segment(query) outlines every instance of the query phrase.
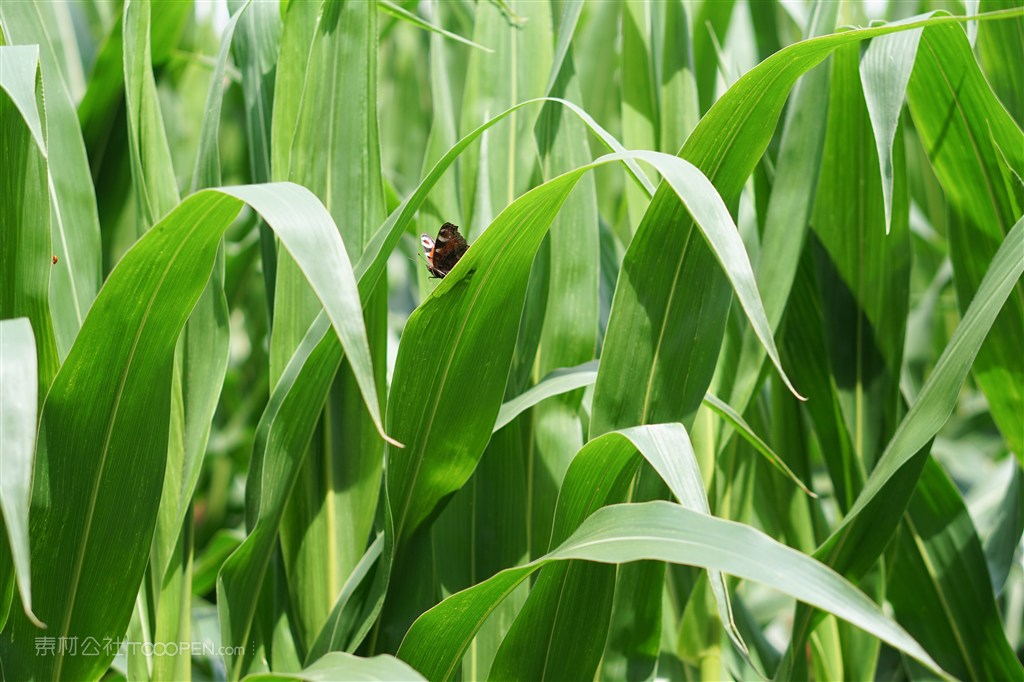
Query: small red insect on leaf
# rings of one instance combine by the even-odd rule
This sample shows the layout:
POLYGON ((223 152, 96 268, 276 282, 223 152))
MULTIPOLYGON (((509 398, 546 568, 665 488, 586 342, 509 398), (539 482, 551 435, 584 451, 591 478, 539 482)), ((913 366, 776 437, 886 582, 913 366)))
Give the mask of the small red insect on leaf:
POLYGON ((57 264, 58 260, 58 256, 54 255, 52 257, 52 264, 57 264))

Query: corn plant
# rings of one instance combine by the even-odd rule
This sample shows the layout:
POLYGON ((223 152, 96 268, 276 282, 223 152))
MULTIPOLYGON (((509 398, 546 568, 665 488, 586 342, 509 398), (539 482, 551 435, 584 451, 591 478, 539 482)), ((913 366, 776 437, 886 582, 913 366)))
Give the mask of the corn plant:
POLYGON ((0 479, 0 680, 288 680, 1023 679, 1024 525, 1024 8, 1019 0, 210 0, 11 0, 0 4, 0 479))

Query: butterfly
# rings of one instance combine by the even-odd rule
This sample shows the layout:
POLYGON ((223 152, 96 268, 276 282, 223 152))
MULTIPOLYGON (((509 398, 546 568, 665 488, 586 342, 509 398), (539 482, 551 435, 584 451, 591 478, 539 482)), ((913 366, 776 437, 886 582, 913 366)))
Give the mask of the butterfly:
POLYGON ((459 232, 458 226, 446 222, 440 229, 436 240, 425 234, 421 234, 421 242, 429 271, 433 277, 444 278, 455 266, 469 248, 469 244, 459 232))

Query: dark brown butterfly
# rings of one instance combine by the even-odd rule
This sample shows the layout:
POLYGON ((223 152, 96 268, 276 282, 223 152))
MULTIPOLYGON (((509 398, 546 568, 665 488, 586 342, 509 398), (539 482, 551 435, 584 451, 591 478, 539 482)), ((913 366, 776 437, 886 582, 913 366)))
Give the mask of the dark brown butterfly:
POLYGON ((469 245, 459 232, 458 226, 446 222, 440 229, 436 240, 425 234, 421 234, 421 242, 427 262, 427 267, 433 277, 443 278, 452 270, 468 249, 469 245))

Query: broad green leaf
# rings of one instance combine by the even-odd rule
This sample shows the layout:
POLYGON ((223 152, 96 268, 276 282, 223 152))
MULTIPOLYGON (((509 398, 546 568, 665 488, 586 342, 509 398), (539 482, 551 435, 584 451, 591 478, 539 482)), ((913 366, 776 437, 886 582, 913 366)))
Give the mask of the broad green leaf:
MULTIPOLYGON (((245 111, 245 129, 251 181, 259 183, 271 181, 271 115, 274 104, 274 88, 281 28, 280 8, 277 0, 264 0, 251 4, 241 19, 237 37, 232 43, 232 54, 240 71, 245 111)), ((272 317, 276 271, 276 247, 272 230, 262 223, 259 228, 260 234, 261 262, 268 307, 272 317)), ((228 6, 232 13, 238 13, 248 0, 228 0, 228 6)))
MULTIPOLYGON (((760 256, 756 271, 758 286, 761 291, 767 316, 773 330, 778 329, 789 299, 810 220, 824 140, 828 100, 819 94, 827 90, 830 71, 826 64, 812 69, 799 80, 794 88, 783 125, 775 167, 775 175, 765 217, 760 256)), ((749 328, 744 334, 736 372, 737 379, 729 395, 729 401, 742 415, 753 397, 765 358, 764 348, 749 328)), ((814 37, 831 31, 834 26, 839 4, 821 0, 815 5, 807 37, 814 37)))
POLYGON ((954 484, 935 460, 929 460, 925 466, 896 540, 888 593, 897 619, 932 655, 942 668, 960 679, 1017 679, 1024 675, 1024 670, 1006 639, 985 564, 984 553, 965 505, 954 484))
POLYGON ((129 0, 124 4, 123 15, 124 36, 123 51, 128 132, 132 175, 137 211, 137 237, 155 223, 179 203, 179 195, 152 68, 150 32, 151 22, 151 0, 129 0))
MULTIPOLYGON (((589 174, 573 192, 553 223, 538 259, 546 259, 544 267, 534 266, 531 285, 541 290, 538 305, 527 305, 524 315, 544 316, 530 325, 525 318, 521 323, 518 352, 533 377, 543 376, 561 367, 573 366, 593 359, 597 354, 599 251, 599 225, 595 178, 589 174), (524 337, 532 337, 536 354, 525 352, 524 337)), ((538 556, 546 550, 557 490, 571 457, 584 444, 585 430, 579 415, 582 391, 576 391, 547 402, 534 410, 530 422, 533 431, 524 437, 532 439, 526 464, 529 477, 527 507, 531 556, 538 556)), ((549 178, 587 162, 590 158, 585 126, 565 108, 549 102, 543 109, 534 132, 541 155, 542 176, 549 178)), ((573 54, 568 51, 561 60, 558 73, 552 73, 550 94, 572 100, 582 99, 573 54)), ((559 38, 574 29, 571 14, 558 28, 559 38)), ((518 383, 513 376, 508 391, 518 383)))
MULTIPOLYGON (((589 679, 593 676, 605 647, 606 625, 612 604, 610 588, 614 586, 615 573, 606 567, 568 564, 543 570, 523 609, 498 652, 494 665, 498 679, 589 679), (574 651, 572 656, 552 658, 552 651, 574 651), (576 614, 590 616, 589 620, 578 619, 576 614), (600 598, 602 586, 607 596, 600 598), (544 657, 533 653, 545 651, 544 657)), ((684 507, 706 514, 710 512, 699 469, 686 431, 679 423, 636 427, 607 434, 591 441, 574 457, 561 487, 549 549, 561 542, 598 508, 621 500, 640 463, 638 451, 684 507)), ((727 588, 721 574, 713 571, 711 579, 723 622, 728 624, 740 650, 746 650, 732 621, 727 588)), ((636 657, 636 652, 628 648, 622 653, 636 657)))
MULTIPOLYGON (((1014 223, 1021 218, 1024 207, 1003 180, 1002 163, 1018 178, 1024 176, 1024 134, 996 97, 982 73, 962 31, 953 26, 925 30, 907 94, 914 123, 957 219, 951 222, 948 238, 960 311, 965 311, 977 292, 989 264, 1014 223)), ((1013 451, 1020 458, 1024 449, 1024 422, 1019 418, 1024 409, 1024 356, 1020 352, 1020 330, 1024 324, 1024 286, 1018 283, 980 352, 973 373, 987 397, 993 417, 1013 451)), ((1019 25, 1021 8, 1007 20, 1019 25)))
MULTIPOLYGON (((247 493, 247 525, 252 531, 246 545, 226 567, 223 574, 224 590, 234 595, 231 602, 222 599, 220 608, 234 613, 221 617, 224 622, 231 621, 232 627, 224 629, 224 642, 246 643, 253 619, 251 592, 257 588, 268 564, 283 510, 293 488, 304 457, 294 453, 303 453, 313 434, 317 413, 324 403, 328 389, 342 357, 342 350, 322 312, 314 321, 286 369, 288 377, 280 380, 262 417, 248 474, 247 493), (234 590, 234 583, 244 586, 234 590)), ((508 115, 510 110, 495 117, 462 140, 439 160, 414 193, 395 210, 378 230, 355 269, 361 295, 366 296, 376 284, 388 255, 435 184, 463 149, 490 127, 508 115)), ((383 552, 384 564, 378 571, 380 583, 374 585, 375 592, 359 615, 350 642, 360 643, 380 609, 390 570, 392 548, 388 544, 391 540, 388 533, 383 552)), ((578 115, 605 144, 621 150, 620 145, 576 105, 562 101, 563 105, 578 115)), ((647 179, 638 169, 635 160, 626 158, 621 160, 633 177, 647 179)), ((545 100, 532 100, 518 105, 514 109, 545 100)))
POLYGON ((51 315, 50 285, 53 252, 49 224, 51 207, 48 186, 48 167, 41 92, 37 96, 38 50, 36 46, 1 46, 0 51, 0 143, 6 163, 10 164, 0 180, 0 269, 3 274, 0 290, 0 320, 24 316, 30 319, 38 358, 38 383, 44 396, 58 368, 59 362, 51 315))
POLYGON ((59 357, 66 357, 100 286, 101 270, 100 235, 95 198, 87 159, 75 107, 76 77, 66 69, 65 45, 61 42, 64 35, 52 33, 49 28, 58 25, 57 14, 64 9, 58 4, 35 0, 31 2, 7 2, 0 4, 0 22, 6 43, 17 45, 36 44, 40 46, 39 58, 45 105, 47 157, 62 159, 49 170, 49 191, 51 206, 50 230, 53 254, 59 258, 52 268, 49 287, 54 334, 59 357))
MULTIPOLYGON (((356 288, 341 240, 325 211, 306 190, 289 184, 200 192, 186 200, 143 238, 115 268, 49 392, 41 414, 32 495, 32 576, 36 589, 33 606, 54 637, 90 632, 96 638, 121 636, 127 625, 149 552, 164 471, 173 350, 178 335, 209 276, 221 236, 246 200, 276 228, 283 243, 302 262, 349 356, 370 367, 356 288), (116 571, 111 568, 110 547, 118 547, 116 571)), ((76 678, 99 675, 113 657, 63 653, 36 657, 33 646, 34 627, 23 617, 14 617, 0 641, 6 673, 15 677, 76 678)))
POLYGON ((329 682, 342 679, 354 682, 411 682, 424 679, 417 672, 401 661, 386 655, 364 658, 341 652, 330 652, 314 663, 297 673, 256 673, 245 677, 246 682, 329 682))
POLYGON ((749 526, 707 516, 667 502, 612 506, 597 511, 556 549, 535 562, 503 572, 477 586, 449 598, 417 619, 398 655, 430 679, 448 680, 479 621, 512 589, 543 565, 557 560, 576 559, 614 563, 652 559, 716 569, 744 579, 760 583, 843 618, 936 670, 940 669, 919 644, 897 624, 885 616, 871 600, 835 572, 807 556, 782 545, 749 526))
MULTIPOLYGON (((362 253, 371 233, 385 219, 376 97, 366 95, 375 90, 377 79, 377 10, 375 4, 323 2, 290 4, 285 13, 274 105, 273 140, 273 176, 301 184, 318 196, 331 214, 351 259, 356 260, 362 253)), ((282 553, 300 648, 309 646, 324 624, 344 582, 361 557, 372 529, 381 482, 382 446, 374 431, 372 417, 362 406, 359 385, 346 357, 323 405, 321 437, 312 442, 297 483, 300 492, 290 500, 281 524, 282 553)), ((319 310, 319 304, 292 258, 284 253, 278 257, 271 353, 271 379, 274 383, 319 310)), ((386 288, 383 283, 362 296, 362 312, 368 335, 375 385, 384 386, 386 324, 386 288)))
MULTIPOLYGON (((993 260, 978 292, 910 409, 906 414, 842 523, 815 553, 816 557, 843 574, 859 577, 865 573, 885 547, 914 490, 914 484, 926 460, 931 441, 953 412, 960 389, 1003 304, 1024 272, 1024 261, 1018 256, 1024 245, 1024 219, 1011 230, 993 260)), ((797 616, 794 632, 794 642, 802 642, 812 617, 805 611, 797 616)))
MULTIPOLYGON (((458 130, 465 135, 501 111, 526 100, 544 95, 553 57, 550 9, 548 3, 509 0, 508 10, 525 19, 520 26, 511 25, 498 7, 488 2, 476 4, 473 41, 493 49, 493 53, 474 51, 469 55, 458 130)), ((532 109, 512 112, 508 125, 487 134, 485 155, 475 148, 462 155, 460 162, 463 233, 473 238, 485 229, 495 214, 528 188, 537 157, 531 133, 539 112, 532 109)))
MULTIPOLYGON (((1024 74, 1018 57, 1024 46, 1024 18, 1018 17, 1012 20, 997 22, 979 22, 977 30, 977 53, 987 79, 1003 104, 1019 126, 1024 126, 1024 93, 1022 89, 1024 74)), ((1022 7, 1020 0, 982 0, 978 5, 981 12, 1022 7)))
MULTIPOLYGON (((407 321, 397 359, 388 408, 389 430, 408 441, 405 451, 389 453, 387 477, 389 493, 399 506, 392 509, 398 541, 402 542, 428 518, 440 501, 467 481, 492 431, 508 374, 531 262, 549 225, 579 178, 594 166, 627 158, 644 159, 658 170, 694 215, 730 277, 755 328, 767 329, 749 263, 724 203, 697 169, 678 158, 650 151, 608 155, 535 188, 509 205, 407 321), (459 412, 460 430, 456 438, 434 428, 437 414, 459 412), (492 361, 481 366, 475 359, 486 353, 492 361), (446 355, 435 352, 441 346, 448 348, 446 355)), ((770 348, 769 355, 778 358, 770 334, 759 334, 770 348)))
MULTIPOLYGON (((859 46, 849 44, 837 50, 833 58, 827 130, 813 215, 813 233, 807 245, 815 264, 815 289, 819 291, 827 356, 807 358, 808 363, 828 361, 832 383, 857 461, 850 466, 869 472, 895 429, 900 413, 899 379, 909 299, 911 245, 908 224, 909 206, 901 135, 896 150, 884 160, 893 178, 881 173, 872 133, 872 120, 862 90, 859 46)), ((858 483, 843 481, 843 486, 859 493, 858 483)), ((905 37, 909 32, 882 37, 882 41, 905 37)), ((889 133, 875 128, 875 135, 889 133)), ((833 481, 841 477, 832 472, 833 481)))
MULTIPOLYGON (((4 454, 0 461, 0 516, 6 537, 0 538, 6 545, 9 540, 11 564, 0 566, 0 571, 9 572, 12 566, 26 617, 39 627, 44 627, 32 613, 32 589, 30 563, 29 511, 33 460, 35 445, 38 392, 37 357, 31 324, 28 318, 0 320, 0 424, 0 441, 4 454)), ((0 587, 6 591, 7 585, 5 580, 0 587)), ((4 611, 0 621, 6 620, 7 615, 4 611)))
POLYGON ((892 222, 894 170, 893 163, 893 147, 898 123, 922 31, 919 29, 877 38, 871 42, 860 62, 860 70, 867 107, 874 133, 883 190, 886 234, 890 231, 892 222))

